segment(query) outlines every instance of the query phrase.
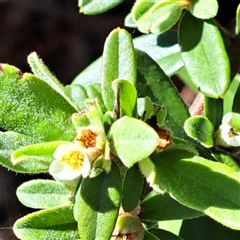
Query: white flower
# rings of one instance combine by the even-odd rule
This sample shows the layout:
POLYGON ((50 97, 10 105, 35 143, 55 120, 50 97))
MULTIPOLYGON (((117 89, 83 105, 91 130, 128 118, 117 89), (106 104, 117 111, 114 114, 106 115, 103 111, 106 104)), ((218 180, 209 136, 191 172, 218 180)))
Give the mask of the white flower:
POLYGON ((239 147, 240 145, 240 134, 235 132, 233 127, 232 124, 232 113, 228 113, 223 117, 222 122, 222 126, 221 124, 218 130, 215 134, 216 145, 217 144, 227 147, 239 147))
POLYGON ((73 180, 80 176, 84 177, 85 178, 88 176, 91 166, 88 156, 84 150, 83 148, 82 148, 78 145, 74 143, 71 143, 67 144, 63 144, 57 147, 57 148, 54 153, 54 157, 55 159, 51 164, 49 168, 49 173, 55 178, 59 180, 73 180))

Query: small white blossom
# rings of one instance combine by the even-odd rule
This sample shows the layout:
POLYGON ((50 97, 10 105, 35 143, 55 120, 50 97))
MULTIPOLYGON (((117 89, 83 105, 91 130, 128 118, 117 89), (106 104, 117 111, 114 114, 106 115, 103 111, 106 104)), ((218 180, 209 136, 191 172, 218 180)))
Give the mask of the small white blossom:
POLYGON ((215 135, 216 144, 218 144, 227 147, 239 147, 240 145, 240 134, 235 132, 233 127, 232 124, 232 113, 228 113, 223 117, 222 122, 222 123, 219 128, 215 135))
POLYGON ((71 143, 67 144, 63 144, 57 147, 57 148, 54 153, 54 157, 55 159, 51 164, 49 169, 49 173, 55 178, 59 180, 73 180, 80 176, 84 177, 85 178, 88 176, 91 166, 88 156, 85 152, 83 148, 82 148, 78 145, 74 143, 71 143))

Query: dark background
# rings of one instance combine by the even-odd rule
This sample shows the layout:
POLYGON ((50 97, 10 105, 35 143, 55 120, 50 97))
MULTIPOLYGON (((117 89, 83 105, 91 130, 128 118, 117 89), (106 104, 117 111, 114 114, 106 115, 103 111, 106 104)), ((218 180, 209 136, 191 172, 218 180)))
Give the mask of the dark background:
MULTIPOLYGON (((27 55, 35 50, 62 83, 70 83, 74 77, 95 59, 101 55, 105 39, 111 30, 119 26, 123 27, 124 18, 133 6, 134 0, 125 0, 125 2, 116 8, 104 14, 96 16, 85 16, 79 13, 79 11, 76 0, 0 0, 0 63, 8 63, 17 67, 24 72, 30 70, 26 60, 27 55)), ((29 176, 13 173, 0 166, 0 240, 9 240, 16 239, 12 233, 11 227, 18 218, 26 214, 29 210, 20 204, 15 196, 16 187, 30 178, 29 176)), ((218 17, 219 22, 223 25, 228 24, 234 16, 239 0, 225 1, 227 0, 219 0, 220 5, 220 11, 218 17)), ((128 29, 133 36, 138 35, 138 30, 128 29)))

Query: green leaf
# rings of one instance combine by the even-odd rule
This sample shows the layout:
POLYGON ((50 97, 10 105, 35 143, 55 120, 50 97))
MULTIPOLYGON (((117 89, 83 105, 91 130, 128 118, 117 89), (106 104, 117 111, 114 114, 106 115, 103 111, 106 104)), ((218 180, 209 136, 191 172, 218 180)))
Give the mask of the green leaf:
POLYGON ((193 15, 198 18, 202 19, 206 19, 213 18, 217 15, 218 9, 218 4, 217 0, 200 0, 196 1, 191 1, 189 5, 188 9, 192 14, 193 15))
POLYGON ((136 28, 137 26, 135 22, 132 17, 132 13, 130 11, 129 15, 128 13, 124 20, 124 26, 132 28, 136 28))
POLYGON ((60 145, 69 142, 59 141, 54 141, 56 142, 40 143, 23 147, 13 152, 11 156, 11 160, 14 165, 25 165, 27 173, 36 173, 47 172, 49 167, 51 163, 54 159, 53 155, 57 147, 60 145))
POLYGON ((77 105, 78 106, 78 110, 83 111, 85 108, 86 110, 85 100, 88 98, 87 93, 85 88, 79 84, 73 84, 71 85, 67 85, 65 88, 66 95, 67 93, 77 105))
POLYGON ((240 113, 232 113, 232 125, 234 129, 235 132, 240 133, 240 113))
POLYGON ((141 203, 141 207, 143 210, 143 214, 142 219, 145 221, 157 221, 170 220, 185 219, 189 219, 201 216, 204 214, 195 210, 182 205, 175 200, 167 194, 166 193, 164 194, 156 194, 151 197, 145 200, 144 199, 142 205, 141 203))
POLYGON ((168 231, 161 229, 160 229, 153 228, 148 231, 153 234, 159 238, 159 239, 174 240, 181 240, 182 238, 168 231))
POLYGON ((237 8, 236 15, 236 26, 235 31, 237 35, 240 34, 240 3, 237 8))
MULTIPOLYGON (((229 112, 232 112, 233 107, 233 103, 235 95, 238 89, 239 87, 240 89, 240 74, 237 74, 230 85, 229 89, 228 89, 226 94, 225 95, 223 101, 224 99, 224 115, 229 112)), ((238 104, 237 103, 237 97, 236 100, 235 107, 233 108, 237 108, 238 104)))
POLYGON ((30 54, 27 59, 32 71, 36 77, 44 81, 48 84, 57 92, 64 97, 69 104, 77 110, 80 111, 79 107, 78 106, 68 94, 66 94, 64 87, 54 75, 52 74, 44 63, 38 56, 36 52, 34 52, 30 54))
POLYGON ((143 190, 144 178, 139 169, 137 165, 135 165, 130 168, 127 171, 125 175, 123 185, 122 202, 122 206, 125 212, 130 212, 135 208, 136 208, 139 203, 141 195, 143 190))
POLYGON ((148 97, 144 97, 146 98, 138 98, 137 101, 137 106, 138 116, 141 117, 142 120, 145 121, 148 119, 150 119, 152 116, 154 111, 154 107, 152 102, 150 98, 148 97))
POLYGON ((213 124, 214 128, 214 130, 216 130, 220 127, 219 126, 221 123, 223 115, 223 99, 218 99, 210 98, 206 96, 204 96, 204 116, 213 124))
POLYGON ((95 15, 100 14, 106 12, 111 9, 123 2, 123 0, 107 0, 109 1, 103 0, 78 0, 78 5, 80 8, 80 13, 82 13, 86 15, 95 15))
POLYGON ((240 113, 240 106, 239 102, 240 96, 240 76, 238 79, 238 86, 236 91, 235 94, 233 101, 232 112, 240 113))
POLYGON ((144 0, 138 0, 135 4, 132 10, 132 17, 141 32, 146 33, 152 32, 153 33, 161 33, 169 29, 170 28, 177 22, 181 15, 183 8, 183 6, 181 6, 181 1, 157 0, 146 1, 144 0))
POLYGON ((144 235, 144 240, 160 240, 158 237, 148 231, 145 230, 144 235))
POLYGON ((102 98, 101 88, 101 84, 99 83, 93 83, 91 84, 86 88, 88 97, 91 99, 93 99, 97 98, 98 100, 98 102, 103 112, 106 112, 107 111, 102 98))
POLYGON ((158 155, 152 155, 151 158, 156 168, 156 184, 162 187, 172 196, 183 205, 205 213, 207 215, 226 226, 233 229, 240 230, 239 222, 240 210, 240 182, 239 173, 224 164, 207 160, 200 157, 193 157, 193 155, 184 151, 172 150, 170 151, 165 151, 158 155))
POLYGON ((163 229, 174 234, 178 236, 179 234, 182 223, 182 220, 171 220, 169 221, 162 221, 158 222, 158 227, 161 229, 163 229))
POLYGON ((207 217, 201 217, 196 219, 188 220, 184 220, 182 224, 181 230, 179 235, 185 240, 202 239, 221 240, 219 239, 225 240, 229 239, 234 240, 239 240, 240 236, 240 231, 235 231, 231 229, 227 228, 207 217))
MULTIPOLYGON (((180 48, 177 39, 177 31, 169 31, 160 35, 150 34, 139 37, 133 39, 134 47, 140 50, 145 52, 155 60, 161 67, 167 75, 172 75, 176 72, 183 67, 183 62, 181 57, 180 48)), ((100 57, 92 63, 83 71, 76 76, 73 81, 73 84, 80 84, 85 87, 92 83, 99 83, 101 78, 101 74, 102 58, 100 57)))
POLYGON ((0 109, 0 125, 3 129, 13 131, 27 135, 43 141, 66 140, 72 140, 75 135, 75 130, 71 122, 71 116, 76 110, 60 95, 45 82, 37 78, 31 74, 26 73, 22 75, 19 69, 12 66, 6 65, 3 64, 0 73, 0 102, 1 100, 0 109))
POLYGON ((108 110, 112 111, 114 106, 114 93, 112 87, 112 82, 116 79, 125 79, 132 83, 135 87, 136 81, 136 70, 135 53, 131 36, 127 31, 119 28, 117 28, 110 33, 105 42, 103 55, 102 66, 102 94, 103 100, 108 110))
POLYGON ((144 35, 140 37, 133 39, 134 45, 134 47, 140 50, 145 52, 158 63, 165 73, 169 76, 170 76, 177 72, 184 66, 181 55, 180 49, 177 38, 177 31, 168 31, 158 35, 152 34, 144 35))
POLYGON ((53 239, 60 239, 64 240, 75 239, 79 239, 77 232, 77 223, 74 219, 73 214, 73 205, 65 205, 67 206, 62 206, 48 209, 35 212, 27 215, 19 219, 15 222, 13 227, 13 231, 17 238, 24 240, 31 240, 36 239, 40 240, 53 239))
POLYGON ((137 96, 137 92, 133 84, 126 80, 121 79, 117 79, 112 82, 113 88, 117 102, 116 106, 114 106, 118 108, 114 111, 116 111, 120 113, 118 114, 120 117, 127 116, 131 117, 136 115, 135 111, 137 96))
POLYGON ((186 13, 181 20, 179 30, 179 41, 181 48, 183 62, 184 60, 185 67, 193 83, 204 95, 215 98, 224 97, 230 83, 230 66, 229 61, 221 35, 217 27, 212 19, 204 21, 196 18, 189 13, 186 13))
POLYGON ((151 58, 145 53, 139 50, 136 51, 138 72, 137 81, 137 91, 140 97, 148 96, 155 104, 164 106, 167 110, 167 115, 164 123, 166 127, 172 131, 173 135, 182 138, 187 137, 183 129, 183 125, 185 121, 189 116, 188 110, 185 104, 179 94, 176 88, 169 78, 162 70, 155 61, 151 58))
POLYGON ((71 192, 68 191, 63 184, 52 180, 32 180, 27 182, 26 182, 21 185, 17 188, 16 194, 20 202, 24 205, 31 208, 35 208, 39 209, 44 208, 49 208, 56 207, 62 205, 70 204, 71 192))
POLYGON ((186 120, 184 124, 184 128, 188 136, 194 139, 202 144, 203 146, 208 147, 212 147, 213 145, 213 140, 214 128, 212 124, 206 117, 200 116, 192 116, 186 120))
POLYGON ((93 62, 86 68, 81 72, 73 79, 72 84, 80 84, 86 88, 89 85, 95 83, 100 83, 101 81, 101 71, 102 61, 102 57, 100 57, 93 62))
MULTIPOLYGON (((16 150, 27 145, 33 144, 37 142, 37 140, 28 136, 21 134, 20 134, 13 132, 0 132, 0 164, 9 169, 16 172, 21 172, 25 173, 29 171, 29 165, 24 163, 23 164, 21 163, 17 165, 13 165, 13 164, 10 159, 11 159, 11 154, 16 150)), ((33 167, 31 172, 34 171, 34 165, 33 167)))
POLYGON ((95 178, 89 178, 83 179, 78 196, 76 196, 78 204, 78 229, 81 240, 95 240, 110 239, 115 225, 121 200, 121 180, 120 173, 118 168, 114 163, 112 165, 111 171, 107 174, 103 172, 95 178))
POLYGON ((240 172, 240 166, 238 166, 237 162, 230 156, 228 152, 223 152, 225 151, 220 152, 214 151, 212 154, 217 161, 225 164, 230 167, 234 170, 240 172))
POLYGON ((135 163, 149 156, 156 148, 158 144, 159 137, 155 130, 145 123, 143 121, 132 118, 125 116, 113 123, 110 129, 109 134, 109 138, 111 150, 115 154, 120 158, 124 165, 130 168, 135 163))

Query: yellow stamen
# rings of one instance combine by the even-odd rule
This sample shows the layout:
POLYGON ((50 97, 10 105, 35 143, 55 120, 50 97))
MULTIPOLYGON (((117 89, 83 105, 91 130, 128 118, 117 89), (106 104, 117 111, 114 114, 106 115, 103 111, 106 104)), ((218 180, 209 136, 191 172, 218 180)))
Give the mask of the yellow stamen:
POLYGON ((72 151, 74 152, 71 152, 67 154, 62 156, 61 162, 62 162, 70 166, 72 169, 77 170, 81 169, 83 165, 84 157, 84 156, 81 152, 77 151, 72 151))

